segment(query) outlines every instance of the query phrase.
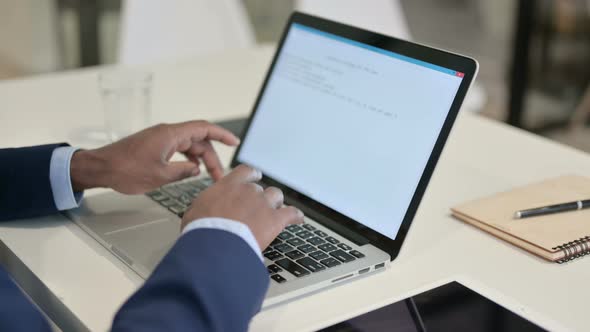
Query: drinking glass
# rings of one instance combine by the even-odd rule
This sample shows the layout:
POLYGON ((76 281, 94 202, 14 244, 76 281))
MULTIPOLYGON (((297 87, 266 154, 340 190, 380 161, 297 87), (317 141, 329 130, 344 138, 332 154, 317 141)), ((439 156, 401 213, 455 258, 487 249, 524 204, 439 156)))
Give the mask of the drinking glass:
POLYGON ((149 126, 151 121, 151 93, 153 81, 153 75, 148 72, 133 70, 112 70, 99 74, 99 90, 102 98, 105 120, 105 127, 108 139, 113 142, 145 128, 149 126))

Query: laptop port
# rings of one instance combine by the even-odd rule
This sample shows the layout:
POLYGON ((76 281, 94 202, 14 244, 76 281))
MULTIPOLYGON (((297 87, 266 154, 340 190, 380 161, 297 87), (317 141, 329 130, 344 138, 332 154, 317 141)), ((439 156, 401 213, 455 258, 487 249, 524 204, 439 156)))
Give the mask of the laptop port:
POLYGON ((381 263, 376 265, 375 264, 375 269, 379 269, 384 267, 385 265, 385 263, 381 263))
POLYGON ((332 283, 334 283, 342 280, 353 276, 355 274, 349 274, 347 275, 346 275, 342 277, 332 280, 332 283))
POLYGON ((362 269, 358 271, 359 274, 363 274, 369 272, 370 268, 369 266, 368 268, 362 269))

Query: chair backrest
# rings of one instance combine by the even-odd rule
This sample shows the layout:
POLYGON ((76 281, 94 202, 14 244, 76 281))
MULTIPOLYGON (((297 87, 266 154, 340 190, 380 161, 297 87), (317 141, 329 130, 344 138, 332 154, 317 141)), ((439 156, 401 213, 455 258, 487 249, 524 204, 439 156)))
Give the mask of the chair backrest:
POLYGON ((369 30, 404 39, 411 39, 410 32, 399 0, 296 0, 295 4, 295 8, 299 11, 367 29, 369 30))
POLYGON ((255 43, 255 37, 244 7, 240 0, 127 0, 123 3, 121 34, 118 57, 118 63, 128 65, 168 61, 227 49, 249 47, 255 43))
MULTIPOLYGON (((295 5, 296 9, 303 12, 363 28, 399 38, 408 40, 412 39, 411 33, 407 23, 403 9, 399 0, 296 0, 295 5)), ((486 102, 487 98, 485 90, 476 82, 471 88, 467 95, 463 104, 462 109, 476 112, 482 109, 486 102)))

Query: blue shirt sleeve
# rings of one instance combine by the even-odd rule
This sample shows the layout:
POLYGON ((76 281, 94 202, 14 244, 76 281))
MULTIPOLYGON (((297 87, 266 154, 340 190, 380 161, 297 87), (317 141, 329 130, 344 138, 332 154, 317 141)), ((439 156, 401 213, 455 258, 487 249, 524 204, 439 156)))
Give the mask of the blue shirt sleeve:
POLYGON ((258 243, 248 226, 240 222, 223 218, 202 218, 189 223, 184 229, 182 233, 183 235, 193 230, 203 228, 215 229, 227 231, 236 235, 243 239, 252 249, 255 252, 262 262, 264 262, 261 251, 261 249, 258 243))
POLYGON ((67 210, 78 207, 79 203, 82 198, 83 192, 74 193, 71 182, 70 173, 70 166, 72 155, 79 149, 67 146, 55 148, 52 154, 50 164, 50 182, 55 205, 59 211, 67 210))

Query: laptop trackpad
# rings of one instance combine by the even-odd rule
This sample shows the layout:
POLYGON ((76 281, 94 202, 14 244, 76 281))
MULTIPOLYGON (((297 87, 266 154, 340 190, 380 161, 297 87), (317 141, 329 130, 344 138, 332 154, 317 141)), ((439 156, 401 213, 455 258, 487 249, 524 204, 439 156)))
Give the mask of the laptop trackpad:
POLYGON ((172 220, 176 220, 177 226, 177 230, 180 226, 180 219, 172 214, 144 195, 125 195, 114 192, 109 192, 101 194, 94 195, 84 199, 78 209, 71 210, 67 213, 75 220, 87 227, 95 233, 101 235, 119 230, 123 230, 161 219, 167 218, 172 220))
POLYGON ((151 272, 173 245, 180 234, 179 222, 164 218, 142 224, 112 231, 104 234, 102 238, 114 246, 113 251, 121 253, 128 257, 122 257, 130 260, 129 264, 138 264, 151 272))

